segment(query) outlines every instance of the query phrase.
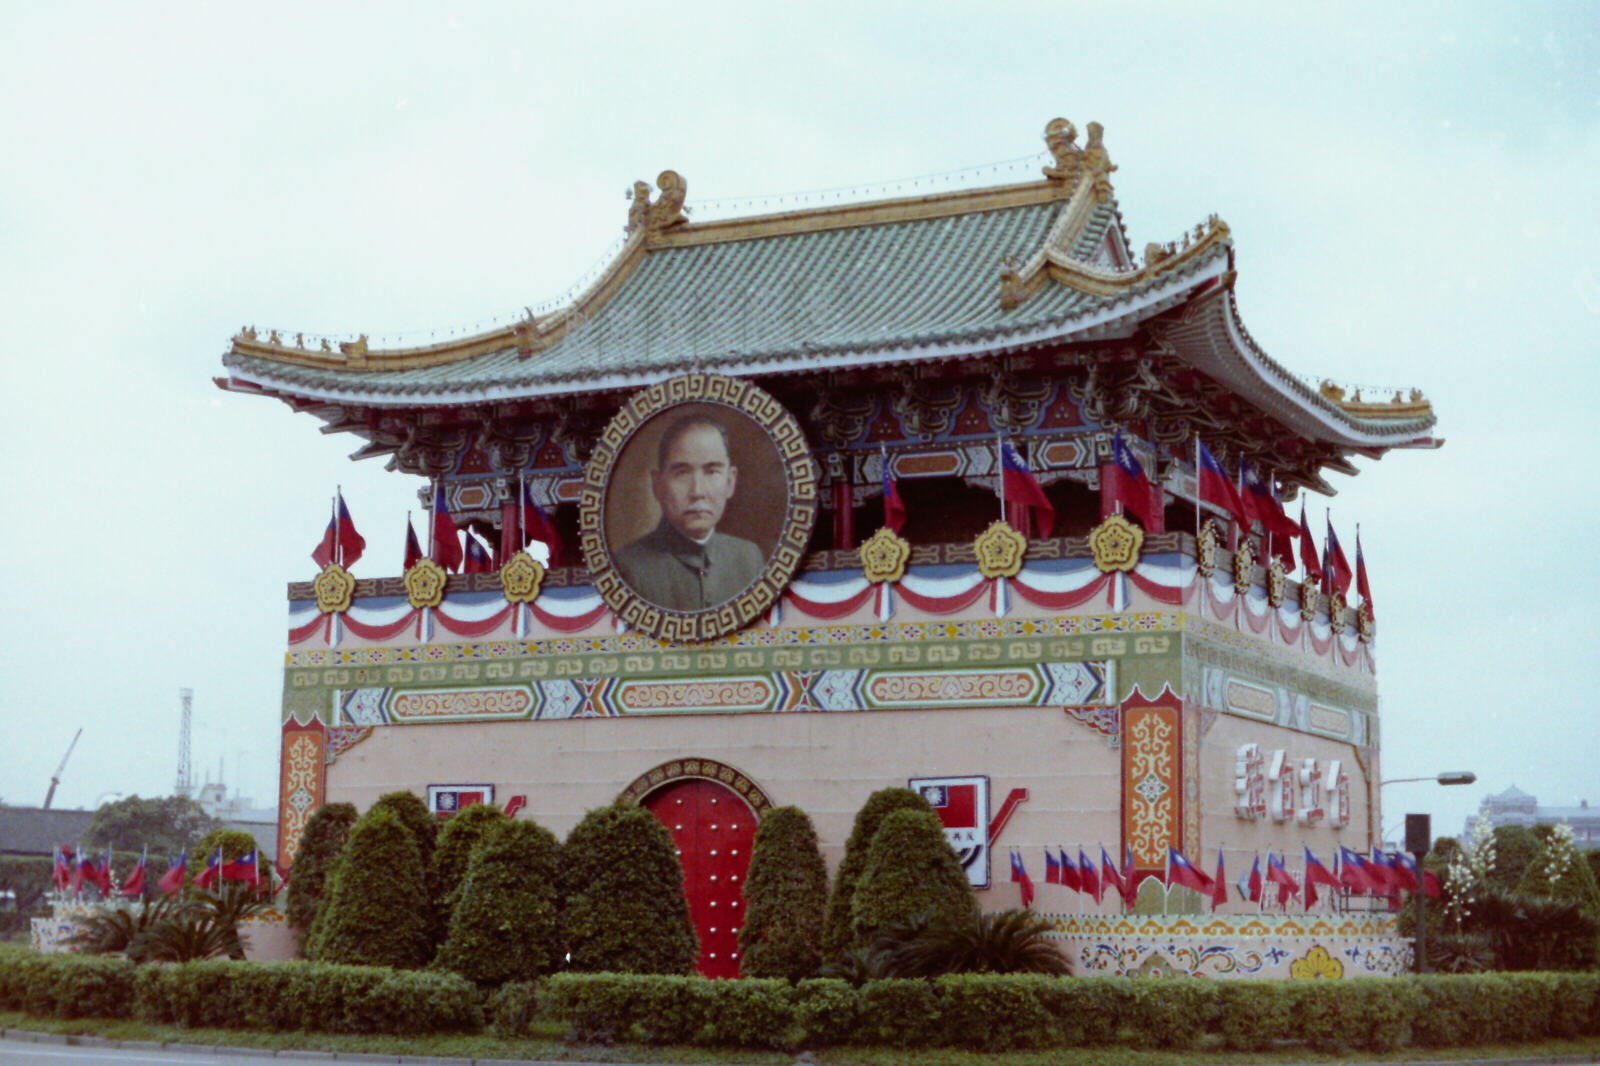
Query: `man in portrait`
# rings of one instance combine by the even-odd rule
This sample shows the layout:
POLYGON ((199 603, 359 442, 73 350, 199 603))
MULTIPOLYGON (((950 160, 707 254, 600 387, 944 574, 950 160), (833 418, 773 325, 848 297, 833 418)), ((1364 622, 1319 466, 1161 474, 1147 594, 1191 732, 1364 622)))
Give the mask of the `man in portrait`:
POLYGON ((727 429, 711 417, 691 413, 671 423, 659 441, 656 468, 650 473, 652 492, 663 514, 655 529, 614 554, 614 565, 625 582, 640 596, 657 606, 676 611, 697 611, 717 606, 737 596, 765 570, 763 551, 751 541, 718 531, 717 527, 737 487, 738 469, 733 462, 727 429))

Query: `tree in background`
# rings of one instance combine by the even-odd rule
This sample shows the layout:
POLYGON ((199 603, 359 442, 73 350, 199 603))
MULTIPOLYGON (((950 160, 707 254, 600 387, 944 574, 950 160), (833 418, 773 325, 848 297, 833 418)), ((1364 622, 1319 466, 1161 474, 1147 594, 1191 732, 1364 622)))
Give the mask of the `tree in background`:
POLYGON ((220 822, 210 816, 193 800, 179 796, 146 799, 133 795, 117 801, 101 805, 95 812, 84 835, 83 843, 87 846, 112 848, 117 851, 139 853, 147 848, 151 854, 168 856, 193 847, 198 839, 221 826, 220 822))
POLYGON ((1521 826, 1501 826, 1493 829, 1494 863, 1487 876, 1487 886, 1492 891, 1504 893, 1515 890, 1529 864, 1534 860, 1540 849, 1539 839, 1531 829, 1521 826))
POLYGON ((332 866, 339 856, 358 817, 355 806, 348 803, 329 803, 316 810, 306 822, 291 868, 287 902, 287 920, 295 932, 297 954, 304 956, 306 943, 325 897, 327 879, 332 866))
POLYGON ((930 810, 901 809, 886 814, 871 841, 867 863, 852 899, 852 932, 854 944, 867 947, 881 929, 914 922, 926 922, 931 925, 958 927, 971 922, 977 911, 976 897, 937 816, 930 810))
POLYGON ((324 902, 306 945, 307 955, 316 961, 409 968, 422 967, 431 957, 425 884, 416 838, 390 806, 373 805, 354 825, 343 850, 329 874, 324 902))
POLYGON ((429 899, 435 910, 438 927, 443 930, 448 928, 453 902, 452 897, 465 877, 474 848, 494 831, 509 823, 499 807, 477 802, 460 811, 445 822, 438 836, 428 874, 429 899))
POLYGON ((850 949, 853 939, 851 928, 853 899, 857 884, 865 868, 871 842, 884 817, 894 810, 909 809, 931 812, 931 808, 920 794, 907 788, 893 787, 874 792, 857 813, 834 884, 826 912, 822 946, 825 958, 837 961, 850 949))
POLYGON ((573 971, 688 974, 693 971, 699 949, 683 888, 683 873, 669 832, 650 812, 631 803, 622 801, 589 811, 569 835, 562 852, 562 885, 567 903, 564 918, 573 971))
POLYGON ((508 981, 530 981, 555 971, 564 959, 559 926, 559 843, 549 831, 534 823, 508 821, 502 816, 498 822, 481 818, 481 841, 474 847, 448 923, 448 931, 434 964, 482 985, 498 985, 508 981))
POLYGON ((827 895, 827 875, 816 832, 810 818, 798 807, 778 807, 765 812, 757 828, 744 890, 745 920, 739 934, 743 977, 780 977, 795 981, 815 976, 822 962, 822 934, 827 895))

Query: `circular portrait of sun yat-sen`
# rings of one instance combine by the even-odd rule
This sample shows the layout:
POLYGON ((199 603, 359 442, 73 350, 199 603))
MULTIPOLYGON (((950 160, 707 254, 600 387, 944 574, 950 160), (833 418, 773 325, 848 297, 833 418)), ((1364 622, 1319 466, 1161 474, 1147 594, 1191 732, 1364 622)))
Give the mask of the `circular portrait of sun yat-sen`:
POLYGON ((817 471, 797 422, 773 397, 749 382, 713 375, 676 377, 632 396, 607 427, 588 464, 580 507, 583 552, 600 594, 623 619, 643 631, 673 641, 706 641, 740 628, 771 607, 799 564, 816 517, 817 471))

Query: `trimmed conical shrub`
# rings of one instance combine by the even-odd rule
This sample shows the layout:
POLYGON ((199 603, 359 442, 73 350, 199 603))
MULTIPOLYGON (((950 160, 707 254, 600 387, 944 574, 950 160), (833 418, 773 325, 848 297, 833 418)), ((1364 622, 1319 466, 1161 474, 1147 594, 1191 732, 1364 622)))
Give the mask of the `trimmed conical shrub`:
POLYGON ((415 838, 392 809, 375 805, 358 820, 328 878, 326 898, 306 948, 309 956, 318 961, 415 969, 425 964, 433 954, 428 935, 428 913, 422 868, 415 838))
POLYGON ((563 958, 558 919, 559 844, 549 831, 531 822, 511 822, 501 819, 499 826, 491 822, 471 857, 451 914, 447 936, 435 963, 481 985, 532 980, 558 969, 563 958))
POLYGON ((478 803, 465 808, 445 822, 438 836, 428 874, 428 888, 430 900, 435 908, 441 928, 448 928, 453 902, 452 897, 465 877, 473 850, 487 837, 510 822, 497 806, 478 803))
POLYGON ((331 868, 341 852, 358 815, 355 807, 348 803, 331 803, 319 808, 307 821, 293 860, 287 899, 287 920, 294 930, 297 954, 304 955, 306 943, 326 894, 326 881, 331 868))
POLYGON ((822 962, 821 944, 827 893, 826 865, 820 851, 816 832, 810 819, 798 806, 769 809, 757 827, 744 892, 746 915, 739 936, 743 977, 780 977, 795 981, 815 976, 822 962))
POLYGON ((976 897, 937 816, 930 811, 900 810, 886 814, 872 840, 867 863, 855 892, 852 905, 852 932, 856 944, 869 944, 877 932, 892 926, 925 921, 933 925, 957 926, 971 921, 976 910, 976 897))
POLYGON ((419 797, 408 791, 400 790, 380 796, 373 804, 373 808, 386 808, 392 811, 412 834, 418 848, 422 872, 430 868, 439 830, 439 820, 419 797))
POLYGON ((683 890, 683 873, 669 832, 651 813, 633 804, 620 801, 610 806, 589 811, 572 831, 562 851, 566 907, 564 918, 571 970, 681 974, 692 973, 699 948, 683 890))
POLYGON ((920 794, 909 789, 896 787, 883 789, 873 793, 858 812, 837 873, 825 917, 823 948, 825 958, 838 961, 852 945, 852 903, 857 884, 866 866, 870 844, 883 818, 892 811, 906 809, 931 812, 931 808, 920 794))

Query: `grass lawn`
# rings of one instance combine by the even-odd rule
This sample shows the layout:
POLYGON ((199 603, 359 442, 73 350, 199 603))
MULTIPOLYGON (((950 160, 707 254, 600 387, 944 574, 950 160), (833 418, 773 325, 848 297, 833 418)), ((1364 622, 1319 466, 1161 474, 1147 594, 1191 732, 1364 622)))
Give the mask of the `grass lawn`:
MULTIPOLYGON (((533 1036, 509 1041, 489 1035, 447 1035, 416 1037, 361 1036, 302 1032, 274 1033, 254 1031, 183 1028, 98 1019, 38 1019, 14 1012, 0 1012, 0 1029, 96 1036, 120 1040, 297 1050, 475 1058, 629 1063, 792 1064, 795 1056, 775 1051, 627 1045, 577 1045, 565 1043, 561 1023, 535 1023, 533 1036)), ((1105 1047, 986 1054, 947 1049, 837 1048, 815 1052, 816 1062, 828 1066, 899 1066, 913 1058, 921 1066, 1220 1066, 1224 1063, 1268 1064, 1440 1060, 1520 1059, 1600 1056, 1600 1039, 1449 1049, 1414 1049, 1386 1056, 1360 1051, 1332 1055, 1296 1048, 1261 1054, 1201 1050, 1182 1052, 1105 1047)))

